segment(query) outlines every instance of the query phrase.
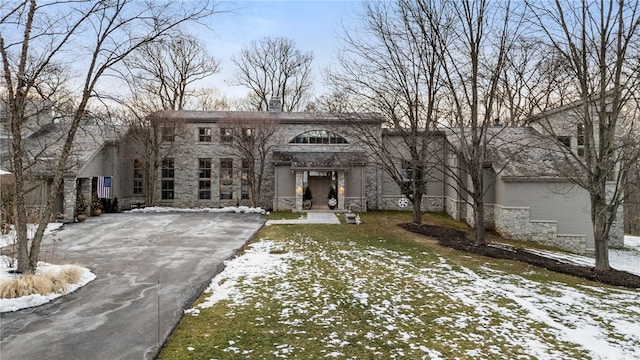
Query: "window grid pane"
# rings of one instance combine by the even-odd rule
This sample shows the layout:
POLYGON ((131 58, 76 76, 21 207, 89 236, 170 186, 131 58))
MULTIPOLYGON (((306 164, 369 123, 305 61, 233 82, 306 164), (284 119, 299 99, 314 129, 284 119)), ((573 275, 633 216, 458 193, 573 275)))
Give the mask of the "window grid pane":
POLYGON ((199 141, 202 142, 211 142, 212 140, 212 133, 211 128, 199 128, 199 141))
POLYGON ((220 199, 233 199, 233 188, 232 190, 233 182, 233 176, 232 159, 220 159, 220 199))
POLYGON ((250 198, 249 193, 248 175, 249 169, 249 164, 248 160, 244 159, 242 160, 241 181, 241 199, 245 200, 250 198))
POLYGON ((166 200, 170 200, 174 199, 174 159, 168 158, 162 160, 162 167, 161 194, 161 198, 166 200))
POLYGON ((211 199, 211 158, 203 158, 198 160, 199 164, 199 170, 198 195, 199 199, 211 199))
POLYGON ((133 194, 136 195, 143 194, 143 190, 144 168, 144 160, 140 159, 134 159, 133 180, 133 194))

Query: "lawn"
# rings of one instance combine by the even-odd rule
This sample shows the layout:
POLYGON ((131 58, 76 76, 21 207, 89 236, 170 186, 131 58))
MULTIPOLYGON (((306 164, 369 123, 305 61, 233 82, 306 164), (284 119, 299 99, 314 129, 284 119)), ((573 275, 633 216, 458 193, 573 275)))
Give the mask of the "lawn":
MULTIPOLYGON (((202 295, 186 314, 160 355, 160 359, 258 359, 263 358, 426 359, 481 358, 486 359, 539 358, 628 359, 640 357, 640 291, 603 286, 515 262, 484 258, 441 247, 434 241, 402 230, 395 224, 411 220, 408 213, 372 212, 361 215, 362 225, 274 225, 263 228, 254 242, 238 257, 228 262, 225 271, 213 279, 208 292, 202 295)), ((449 220, 438 216, 425 215, 426 222, 443 223, 449 220)))

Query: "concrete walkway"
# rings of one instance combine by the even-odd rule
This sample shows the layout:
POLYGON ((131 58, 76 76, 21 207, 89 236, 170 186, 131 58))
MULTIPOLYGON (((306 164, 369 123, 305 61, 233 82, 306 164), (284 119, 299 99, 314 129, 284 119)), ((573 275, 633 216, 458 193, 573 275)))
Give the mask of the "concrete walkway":
POLYGON ((307 215, 307 219, 297 219, 275 220, 268 220, 265 225, 280 224, 340 224, 339 220, 334 212, 326 211, 310 211, 306 213, 307 215))

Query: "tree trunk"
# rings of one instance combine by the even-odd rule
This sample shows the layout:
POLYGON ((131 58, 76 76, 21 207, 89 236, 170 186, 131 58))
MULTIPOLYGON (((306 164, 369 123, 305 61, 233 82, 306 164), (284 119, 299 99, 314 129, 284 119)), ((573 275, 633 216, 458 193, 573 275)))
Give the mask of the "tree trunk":
POLYGON ((474 225, 475 233, 475 246, 485 246, 485 234, 484 211, 484 205, 483 201, 479 201, 476 199, 474 199, 474 215, 475 227, 474 225))
POLYGON ((608 251, 608 237, 609 229, 607 225, 607 205, 605 200, 600 196, 592 196, 592 217, 595 247, 595 268, 598 270, 610 270, 608 251))
POLYGON ((419 196, 415 196, 412 202, 412 206, 413 206, 412 210, 413 222, 417 224, 421 224, 422 222, 422 213, 421 209, 422 197, 420 193, 419 196))

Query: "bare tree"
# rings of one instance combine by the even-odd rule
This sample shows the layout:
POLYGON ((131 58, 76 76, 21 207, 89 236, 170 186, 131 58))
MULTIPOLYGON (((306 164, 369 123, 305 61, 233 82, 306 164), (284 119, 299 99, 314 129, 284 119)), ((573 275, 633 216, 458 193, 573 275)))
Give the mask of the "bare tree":
POLYGON ((226 111, 231 109, 232 104, 230 99, 215 88, 208 88, 206 89, 201 89, 196 95, 197 97, 198 109, 205 111, 226 111))
MULTIPOLYGON (((383 114, 385 121, 383 127, 397 136, 398 144, 383 143, 379 128, 374 129, 357 120, 348 122, 353 126, 353 134, 371 155, 371 159, 397 184, 401 192, 412 203, 414 223, 421 223, 422 201, 429 167, 433 165, 429 156, 432 144, 431 131, 438 115, 437 110, 441 85, 439 79, 440 65, 435 51, 437 43, 429 24, 428 16, 438 16, 436 9, 428 4, 421 8, 411 1, 363 3, 362 28, 360 32, 344 31, 344 48, 339 55, 340 69, 328 73, 328 79, 334 90, 341 98, 348 98, 361 109, 365 108, 383 114)), ((342 102, 340 110, 346 111, 342 102)))
MULTIPOLYGON (((472 206, 476 245, 485 245, 485 225, 484 198, 488 188, 485 183, 486 164, 489 160, 489 146, 493 139, 500 136, 500 130, 493 127, 500 114, 501 78, 507 66, 507 57, 512 50, 518 37, 520 18, 512 19, 511 1, 497 3, 484 0, 470 1, 443 1, 448 27, 436 27, 440 45, 439 50, 448 95, 446 107, 450 112, 448 137, 451 147, 456 150, 462 161, 459 167, 445 167, 446 174, 456 185, 456 190, 461 192, 461 199, 472 206)), ((429 3, 425 0, 418 3, 429 3)))
MULTIPOLYGON (((638 32, 640 28, 640 2, 620 0, 595 2, 556 2, 542 6, 536 2, 529 2, 527 7, 534 16, 534 23, 541 34, 549 52, 556 54, 566 70, 566 75, 575 91, 564 103, 574 102, 577 106, 570 121, 579 129, 580 151, 572 151, 566 147, 558 146, 566 156, 580 165, 564 172, 566 176, 589 193, 595 244, 596 269, 609 270, 608 248, 610 231, 618 219, 618 209, 623 199, 623 188, 629 170, 638 158, 637 140, 621 131, 621 124, 626 107, 637 107, 634 96, 639 90, 640 68, 638 64, 640 38, 638 32)), ((544 131, 553 137, 557 135, 557 125, 549 118, 544 117, 544 131)))
POLYGON ((265 37, 257 41, 253 41, 236 56, 232 57, 232 61, 237 67, 236 84, 247 87, 250 91, 249 97, 252 109, 259 111, 269 110, 269 100, 274 97, 281 98, 282 111, 296 111, 302 109, 310 95, 311 89, 311 65, 314 55, 310 52, 303 53, 297 49, 293 40, 282 37, 265 37))
POLYGON ((40 5, 34 0, 7 3, 0 7, 0 55, 2 59, 2 72, 9 109, 12 138, 12 171, 15 175, 16 221, 18 252, 18 271, 22 273, 33 273, 36 269, 41 243, 46 225, 51 218, 53 206, 60 190, 65 168, 79 124, 92 97, 96 96, 99 81, 112 69, 137 49, 152 41, 163 38, 183 23, 204 18, 214 13, 213 4, 206 2, 146 2, 119 0, 104 2, 84 1, 72 2, 48 2, 40 5), (24 145, 22 139, 22 127, 26 119, 26 105, 47 69, 57 59, 71 61, 79 73, 77 91, 73 93, 75 106, 54 173, 51 192, 34 238, 30 242, 27 236, 27 215, 24 194, 24 145), (73 53, 73 60, 67 57, 73 53))
POLYGON ((163 39, 159 41, 150 42, 139 48, 129 57, 123 61, 128 70, 125 80, 133 92, 141 92, 148 95, 149 99, 157 110, 183 110, 191 102, 193 106, 197 105, 195 83, 218 72, 220 68, 220 63, 216 58, 208 54, 205 48, 193 37, 183 34, 179 34, 171 39, 163 39))
POLYGON ((242 180, 247 182, 251 206, 255 207, 260 206, 260 202, 269 155, 279 142, 274 138, 280 121, 276 119, 254 119, 245 117, 240 119, 231 119, 220 123, 221 127, 232 130, 230 145, 232 153, 240 156, 243 165, 240 168, 242 180))

